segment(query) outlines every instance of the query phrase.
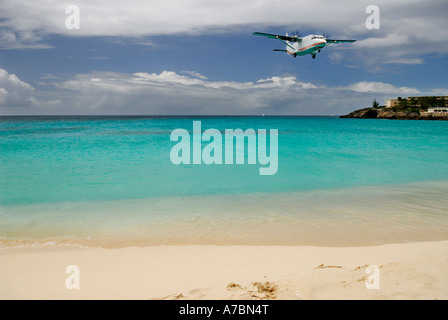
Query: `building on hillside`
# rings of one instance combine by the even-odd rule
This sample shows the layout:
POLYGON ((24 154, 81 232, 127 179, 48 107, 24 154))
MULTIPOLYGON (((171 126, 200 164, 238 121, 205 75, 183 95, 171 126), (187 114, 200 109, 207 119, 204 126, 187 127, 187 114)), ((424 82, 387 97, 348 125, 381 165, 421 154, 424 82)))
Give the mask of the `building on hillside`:
POLYGON ((448 114, 448 107, 438 107, 434 108, 428 108, 427 113, 443 113, 448 114))
POLYGON ((426 96, 412 97, 392 99, 386 100, 386 107, 390 108, 399 106, 404 104, 405 102, 407 107, 422 108, 426 109, 444 107, 448 106, 448 95, 446 96, 426 96))
POLYGON ((386 100, 386 107, 394 107, 398 105, 399 103, 398 99, 388 99, 390 100, 386 100))

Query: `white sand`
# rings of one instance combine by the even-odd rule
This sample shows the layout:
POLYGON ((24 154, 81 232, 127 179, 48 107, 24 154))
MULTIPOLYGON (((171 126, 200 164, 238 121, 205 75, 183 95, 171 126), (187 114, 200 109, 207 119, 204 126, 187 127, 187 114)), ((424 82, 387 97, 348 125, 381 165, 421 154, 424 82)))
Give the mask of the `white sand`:
POLYGON ((139 248, 109 249, 93 249, 66 247, 46 247, 23 249, 0 249, 0 299, 448 299, 448 241, 398 244, 370 247, 350 247, 336 248, 301 246, 161 246, 139 248), (76 265, 80 272, 79 282, 80 289, 66 289, 66 279, 72 274, 65 274, 68 265, 76 265), (366 281, 370 275, 365 271, 368 265, 376 265, 379 269, 379 289, 367 289, 366 281))

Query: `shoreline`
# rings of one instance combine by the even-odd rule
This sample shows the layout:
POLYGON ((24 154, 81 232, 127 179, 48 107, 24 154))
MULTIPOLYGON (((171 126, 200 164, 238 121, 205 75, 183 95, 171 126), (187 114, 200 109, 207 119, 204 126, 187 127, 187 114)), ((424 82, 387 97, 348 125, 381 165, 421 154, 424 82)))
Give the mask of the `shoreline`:
POLYGON ((174 246, 196 245, 243 246, 311 246, 328 247, 371 246, 395 243, 438 241, 448 240, 448 222, 445 218, 448 200, 445 196, 448 184, 446 180, 417 183, 409 183, 386 186, 371 186, 295 192, 247 194, 239 195, 210 195, 206 196, 154 198, 105 202, 87 202, 5 207, 0 225, 0 249, 10 247, 29 247, 54 244, 113 249, 134 246, 140 247, 165 245, 174 246))
POLYGON ((362 247, 271 246, 223 246, 201 245, 138 247, 111 249, 51 246, 31 248, 19 248, 0 250, 0 299, 141 299, 234 300, 266 299, 289 300, 312 299, 448 299, 448 241, 433 241, 362 247), (80 279, 80 289, 66 289, 66 279, 72 275, 65 270, 71 265, 79 267, 80 279), (367 289, 366 282, 369 276, 366 270, 370 264, 379 269, 380 289, 367 289))

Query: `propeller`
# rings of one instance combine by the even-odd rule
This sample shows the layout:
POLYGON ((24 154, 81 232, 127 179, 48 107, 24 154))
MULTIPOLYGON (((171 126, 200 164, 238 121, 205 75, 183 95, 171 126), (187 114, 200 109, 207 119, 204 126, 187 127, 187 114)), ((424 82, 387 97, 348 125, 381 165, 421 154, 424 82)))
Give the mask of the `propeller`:
POLYGON ((297 38, 295 39, 291 40, 291 41, 295 42, 299 41, 297 39, 302 37, 300 32, 296 30, 297 31, 293 31, 290 33, 286 33, 286 36, 293 38, 297 38))
POLYGON ((322 33, 322 36, 326 39, 330 37, 331 36, 327 33, 322 33))
POLYGON ((297 30, 290 33, 292 34, 289 36, 294 37, 302 37, 301 33, 297 30))

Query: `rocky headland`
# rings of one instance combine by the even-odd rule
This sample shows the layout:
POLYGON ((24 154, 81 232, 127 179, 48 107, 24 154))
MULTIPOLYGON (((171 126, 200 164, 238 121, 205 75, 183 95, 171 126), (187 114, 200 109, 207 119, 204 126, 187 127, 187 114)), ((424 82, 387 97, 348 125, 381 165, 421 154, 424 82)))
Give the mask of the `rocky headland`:
POLYGON ((392 108, 378 107, 368 107, 370 108, 365 108, 354 111, 346 115, 341 116, 341 118, 351 118, 374 119, 390 119, 413 120, 448 120, 448 115, 434 114, 412 110, 405 110, 397 111, 392 108))

